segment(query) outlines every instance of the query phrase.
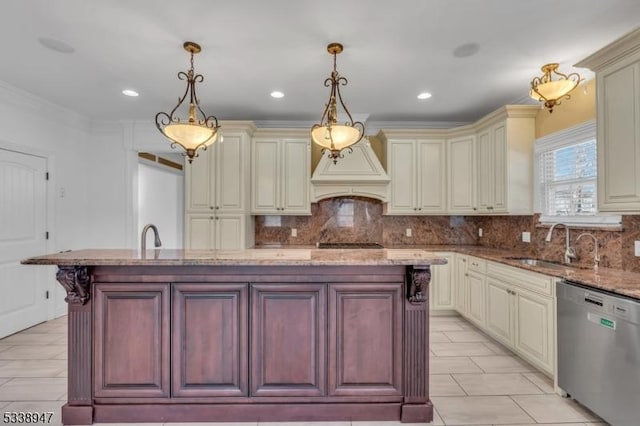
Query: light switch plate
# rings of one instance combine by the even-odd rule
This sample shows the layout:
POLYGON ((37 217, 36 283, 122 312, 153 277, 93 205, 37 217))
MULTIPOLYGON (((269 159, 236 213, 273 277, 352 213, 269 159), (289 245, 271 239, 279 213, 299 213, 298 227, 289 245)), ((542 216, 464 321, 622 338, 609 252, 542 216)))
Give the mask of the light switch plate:
POLYGON ((483 235, 483 230, 482 228, 478 228, 478 237, 482 237, 483 235))
POLYGON ((293 237, 297 237, 297 229, 295 228, 291 228, 291 236, 293 237))
POLYGON ((635 241, 634 246, 634 252, 635 256, 640 257, 640 241, 635 241))
POLYGON ((522 241, 525 242, 530 243, 531 241, 531 236, 530 232, 522 232, 522 241))
POLYGON ((412 237, 412 229, 410 228, 406 228, 406 229, 405 233, 406 237, 412 237))

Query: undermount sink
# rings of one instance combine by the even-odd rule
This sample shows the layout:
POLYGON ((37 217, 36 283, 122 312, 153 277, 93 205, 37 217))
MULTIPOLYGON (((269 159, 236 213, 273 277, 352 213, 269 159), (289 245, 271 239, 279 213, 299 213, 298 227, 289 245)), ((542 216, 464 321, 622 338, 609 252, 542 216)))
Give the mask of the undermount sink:
POLYGON ((558 263, 551 262, 539 259, 533 258, 513 257, 509 257, 506 259, 512 260, 521 264, 531 266, 535 266, 547 268, 552 269, 564 269, 572 266, 558 263))

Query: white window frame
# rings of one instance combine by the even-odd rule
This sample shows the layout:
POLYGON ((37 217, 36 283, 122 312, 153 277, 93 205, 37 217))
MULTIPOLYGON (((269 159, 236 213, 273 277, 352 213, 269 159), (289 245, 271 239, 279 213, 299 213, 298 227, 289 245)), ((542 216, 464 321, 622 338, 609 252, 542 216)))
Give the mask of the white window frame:
POLYGON ((538 139, 534 143, 534 183, 535 187, 534 194, 535 207, 537 212, 541 213, 540 220, 541 224, 563 223, 576 226, 605 227, 620 225, 621 221, 621 215, 608 215, 597 213, 594 215, 585 215, 577 216, 547 215, 543 214, 543 204, 542 195, 539 187, 540 177, 540 158, 542 153, 585 142, 590 140, 597 139, 596 128, 596 120, 591 120, 578 125, 552 134, 538 139))

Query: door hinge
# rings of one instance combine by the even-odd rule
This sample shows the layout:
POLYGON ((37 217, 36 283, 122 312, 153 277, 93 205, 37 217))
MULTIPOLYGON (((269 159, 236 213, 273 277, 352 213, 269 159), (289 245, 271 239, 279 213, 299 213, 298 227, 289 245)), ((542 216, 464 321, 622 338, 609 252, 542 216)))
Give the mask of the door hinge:
POLYGON ((46 172, 45 176, 47 181, 49 180, 49 172, 46 172))
POLYGON ((45 298, 48 299, 49 299, 49 293, 48 289, 45 293, 45 298))
POLYGON ((45 239, 47 239, 48 241, 49 237, 49 233, 47 230, 45 233, 45 239))

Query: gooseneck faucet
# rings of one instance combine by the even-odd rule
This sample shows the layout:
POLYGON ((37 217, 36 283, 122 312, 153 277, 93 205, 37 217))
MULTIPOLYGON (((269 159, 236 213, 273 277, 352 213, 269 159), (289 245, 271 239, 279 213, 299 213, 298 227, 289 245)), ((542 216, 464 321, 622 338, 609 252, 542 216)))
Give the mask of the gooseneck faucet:
POLYGON ((600 261, 599 250, 599 244, 597 239, 593 234, 584 232, 586 233, 582 233, 576 238, 576 242, 580 240, 582 237, 587 236, 592 238, 594 243, 594 269, 597 273, 600 261))
POLYGON ((152 229, 154 233, 154 246, 157 247, 161 247, 161 241, 160 239, 158 230, 156 226, 152 224, 148 224, 144 226, 144 227, 141 234, 141 251, 143 254, 146 250, 146 236, 148 229, 152 229))
POLYGON ((558 226, 564 226, 566 233, 566 240, 564 258, 564 264, 570 264, 572 259, 576 259, 577 257, 574 249, 570 245, 570 233, 569 228, 566 224, 562 223, 556 223, 551 226, 545 239, 546 242, 550 242, 551 240, 553 230, 558 226))

